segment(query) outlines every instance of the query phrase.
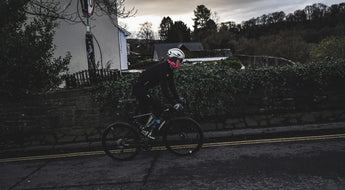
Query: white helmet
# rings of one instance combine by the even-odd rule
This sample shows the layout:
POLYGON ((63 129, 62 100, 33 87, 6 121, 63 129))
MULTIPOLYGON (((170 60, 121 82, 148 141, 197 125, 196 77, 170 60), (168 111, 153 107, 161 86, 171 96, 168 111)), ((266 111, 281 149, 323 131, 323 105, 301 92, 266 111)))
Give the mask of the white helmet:
POLYGON ((185 54, 184 53, 181 49, 177 48, 173 48, 168 50, 168 54, 167 54, 169 58, 171 58, 175 57, 180 59, 184 59, 185 58, 185 54))

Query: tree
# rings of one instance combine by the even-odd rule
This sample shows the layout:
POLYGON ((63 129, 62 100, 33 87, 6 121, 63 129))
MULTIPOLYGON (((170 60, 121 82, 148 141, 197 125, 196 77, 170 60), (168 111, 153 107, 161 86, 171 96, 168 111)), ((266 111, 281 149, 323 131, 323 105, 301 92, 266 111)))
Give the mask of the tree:
POLYGON ((274 23, 280 23, 284 21, 285 17, 285 13, 282 11, 278 12, 276 12, 272 13, 273 24, 274 23))
POLYGON ((297 22, 303 23, 306 22, 307 18, 307 14, 302 10, 298 10, 294 12, 295 20, 297 22))
POLYGON ((195 18, 193 18, 194 24, 194 31, 203 28, 207 27, 206 26, 207 21, 209 21, 210 20, 211 12, 205 5, 198 5, 195 11, 194 12, 195 18))
POLYGON ((195 18, 193 18, 194 24, 193 39, 199 41, 206 38, 209 35, 216 31, 217 31, 217 25, 211 18, 211 11, 204 5, 198 5, 195 11, 194 12, 195 18))
POLYGON ((28 94, 32 94, 44 92, 51 90, 59 86, 62 80, 60 73, 66 71, 71 56, 69 54, 64 58, 53 58, 53 52, 55 48, 53 42, 54 29, 56 25, 56 18, 50 17, 49 18, 43 15, 37 15, 30 20, 27 20, 26 13, 28 2, 23 0, 13 0, 9 1, 1 1, 0 6, 0 52, 1 58, 0 67, 1 71, 0 78, 0 95, 7 97, 16 97, 28 94))
POLYGON ((315 60, 328 57, 340 58, 344 58, 345 60, 345 36, 339 37, 331 36, 333 37, 329 37, 322 40, 318 45, 311 53, 311 57, 315 60))
POLYGON ((161 21, 159 33, 160 37, 161 40, 166 41, 168 38, 168 33, 171 28, 173 24, 173 23, 172 19, 168 16, 169 17, 163 17, 162 21, 161 21))
POLYGON ((140 38, 144 40, 146 45, 146 48, 149 49, 149 44, 152 39, 153 41, 153 36, 152 23, 148 22, 143 23, 145 24, 141 24, 140 23, 141 27, 138 33, 138 38, 140 38))
POLYGON ((176 21, 171 27, 168 32, 168 35, 167 42, 187 42, 191 41, 191 33, 189 28, 187 28, 187 25, 181 21, 176 21))
POLYGON ((230 27, 228 26, 231 24, 225 23, 221 23, 219 30, 219 32, 223 32, 224 33, 229 31, 230 27))
POLYGON ((153 38, 153 36, 152 23, 148 22, 144 22, 146 23, 140 24, 141 26, 140 31, 139 29, 138 37, 145 40, 152 40, 153 38))
POLYGON ((211 19, 207 21, 206 26, 205 28, 208 32, 213 33, 217 32, 217 25, 214 20, 211 19))

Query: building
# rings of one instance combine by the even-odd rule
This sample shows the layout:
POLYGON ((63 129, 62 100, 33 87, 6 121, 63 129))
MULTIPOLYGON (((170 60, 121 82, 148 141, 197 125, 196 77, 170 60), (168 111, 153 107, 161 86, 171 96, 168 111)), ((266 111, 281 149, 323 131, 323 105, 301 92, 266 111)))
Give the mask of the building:
POLYGON ((192 52, 200 52, 204 50, 204 49, 201 43, 199 42, 181 42, 179 43, 162 43, 154 44, 154 51, 153 60, 155 61, 159 61, 159 60, 168 58, 167 55, 168 50, 172 48, 180 48, 186 54, 188 54, 192 52))
MULTIPOLYGON (((96 67, 99 69, 103 68, 127 70, 128 69, 127 56, 127 49, 126 38, 130 33, 120 27, 115 27, 107 15, 100 16, 92 15, 90 20, 91 26, 91 31, 94 37, 94 47, 96 67)), ((82 23, 73 24, 60 19, 54 38, 54 43, 56 46, 55 53, 54 51, 55 57, 61 56, 65 56, 68 51, 71 52, 72 58, 69 67, 69 73, 73 73, 88 69, 85 40, 86 26, 82 23)), ((62 4, 61 7, 67 6, 68 2, 72 4, 68 7, 67 11, 73 13, 77 11, 77 5, 79 1, 61 0, 62 4)), ((79 11, 81 16, 83 14, 79 11)))
POLYGON ((128 70, 128 56, 130 52, 129 51, 129 44, 127 44, 127 37, 131 35, 132 34, 123 28, 119 27, 119 42, 120 60, 120 66, 121 70, 128 70))

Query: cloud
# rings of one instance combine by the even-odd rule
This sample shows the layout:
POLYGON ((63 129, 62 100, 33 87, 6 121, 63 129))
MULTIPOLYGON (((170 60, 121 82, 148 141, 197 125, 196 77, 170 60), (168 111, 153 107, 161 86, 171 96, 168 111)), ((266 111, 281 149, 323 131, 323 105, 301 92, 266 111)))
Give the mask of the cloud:
POLYGON ((204 5, 213 12, 217 12, 220 22, 233 21, 237 23, 261 16, 262 15, 280 11, 284 11, 286 14, 294 12, 295 10, 304 9, 306 5, 311 5, 315 3, 323 3, 328 5, 341 3, 344 0, 288 0, 284 1, 270 0, 200 0, 168 0, 170 1, 162 0, 126 0, 125 4, 127 8, 135 7, 138 11, 137 15, 133 18, 120 20, 128 24, 129 30, 138 30, 139 26, 139 23, 143 23, 147 21, 152 22, 154 26, 154 30, 156 30, 164 16, 170 16, 175 21, 180 20, 187 24, 191 29, 193 24, 192 19, 194 16, 194 11, 198 5, 204 5))

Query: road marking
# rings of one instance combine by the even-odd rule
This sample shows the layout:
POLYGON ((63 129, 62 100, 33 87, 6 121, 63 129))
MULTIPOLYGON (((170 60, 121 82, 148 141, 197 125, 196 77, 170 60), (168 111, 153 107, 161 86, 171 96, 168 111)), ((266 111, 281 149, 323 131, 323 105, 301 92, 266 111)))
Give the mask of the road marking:
POLYGON ((300 141, 304 141, 319 140, 332 139, 345 138, 345 134, 337 134, 333 135, 328 135, 314 136, 296 137, 284 138, 268 139, 248 140, 239 141, 225 142, 209 143, 205 143, 203 146, 203 148, 209 147, 228 146, 240 145, 251 144, 255 144, 272 143, 287 142, 300 141))
POLYGON ((91 151, 89 152, 78 152, 74 153, 56 154, 48 155, 32 156, 20 157, 10 158, 0 159, 0 163, 9 162, 24 161, 35 160, 48 159, 65 158, 83 156, 96 155, 105 154, 104 151, 91 151))
MULTIPOLYGON (((272 139, 267 139, 249 140, 224 142, 208 143, 204 143, 202 147, 204 148, 213 147, 231 146, 242 145, 254 144, 273 143, 287 142, 306 141, 317 140, 334 139, 345 138, 345 134, 334 134, 332 135, 309 136, 301 137, 278 138, 272 139)), ((88 152, 78 152, 74 153, 56 154, 49 155, 31 156, 22 157, 8 158, 0 159, 0 163, 12 162, 21 161, 40 160, 45 159, 68 158, 71 157, 88 156, 93 155, 101 155, 105 154, 104 151, 90 151, 88 152)), ((165 146, 160 146, 156 147, 152 147, 152 151, 162 151, 166 150, 165 146)), ((187 148, 195 145, 191 144, 193 145, 178 145, 174 146, 174 148, 179 149, 187 148)))

